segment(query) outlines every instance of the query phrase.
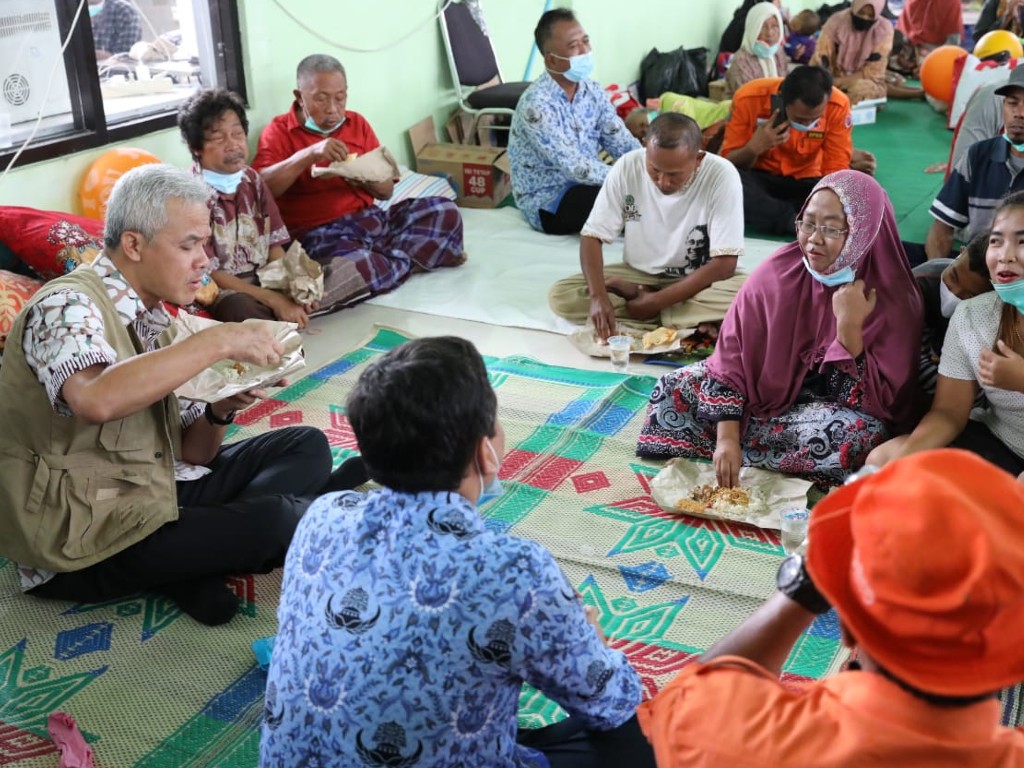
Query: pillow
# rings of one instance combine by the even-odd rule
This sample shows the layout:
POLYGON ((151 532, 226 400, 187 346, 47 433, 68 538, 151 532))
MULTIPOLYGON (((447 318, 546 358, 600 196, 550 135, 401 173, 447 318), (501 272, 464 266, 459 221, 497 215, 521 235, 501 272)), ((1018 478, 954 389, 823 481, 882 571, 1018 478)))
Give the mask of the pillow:
POLYGON ((61 212, 37 210, 32 208, 13 206, 0 206, 0 241, 17 255, 19 259, 45 280, 57 277, 73 270, 81 262, 91 262, 102 249, 103 221, 61 212))
POLYGON ((16 317, 23 307, 39 289, 43 285, 43 281, 4 270, 0 270, 0 352, 2 352, 16 317))
POLYGON ((455 191, 446 179, 435 176, 421 174, 404 169, 399 182, 395 184, 392 197, 387 200, 379 200, 375 203, 385 210, 391 206, 405 199, 439 196, 454 201, 456 197, 455 191))

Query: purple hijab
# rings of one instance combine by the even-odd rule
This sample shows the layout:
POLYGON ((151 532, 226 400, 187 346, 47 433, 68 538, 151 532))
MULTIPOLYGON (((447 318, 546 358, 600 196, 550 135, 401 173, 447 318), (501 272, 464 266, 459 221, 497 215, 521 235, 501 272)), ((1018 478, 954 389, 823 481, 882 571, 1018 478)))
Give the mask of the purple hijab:
MULTIPOLYGON (((781 247, 749 276, 725 318, 715 351, 706 365, 709 375, 746 396, 746 414, 772 418, 793 406, 807 373, 829 362, 852 374, 856 370, 852 359, 836 338, 836 322, 832 307, 834 289, 821 284, 807 272, 798 242, 781 247)), ((829 273, 850 265, 868 289, 877 290, 877 306, 864 322, 864 364, 861 382, 863 411, 890 424, 899 424, 908 417, 915 391, 923 321, 923 305, 900 240, 892 206, 885 192, 871 176, 846 169, 822 178, 811 193, 830 188, 840 197, 847 219, 848 234, 843 249, 829 273)))

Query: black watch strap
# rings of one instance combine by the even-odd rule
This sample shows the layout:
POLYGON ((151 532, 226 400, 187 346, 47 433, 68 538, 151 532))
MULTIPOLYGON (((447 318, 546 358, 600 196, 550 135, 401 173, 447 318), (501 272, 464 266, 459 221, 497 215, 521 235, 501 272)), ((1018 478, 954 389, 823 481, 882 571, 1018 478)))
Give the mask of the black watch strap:
POLYGON ((807 572, 802 556, 795 554, 786 558, 780 566, 777 578, 777 585, 780 591, 809 612, 816 614, 821 614, 826 612, 832 607, 825 597, 819 592, 807 572))
POLYGON ((207 403, 204 414, 206 419, 211 425, 220 426, 228 426, 234 422, 236 412, 232 411, 227 414, 226 418, 219 418, 214 414, 211 403, 207 403))

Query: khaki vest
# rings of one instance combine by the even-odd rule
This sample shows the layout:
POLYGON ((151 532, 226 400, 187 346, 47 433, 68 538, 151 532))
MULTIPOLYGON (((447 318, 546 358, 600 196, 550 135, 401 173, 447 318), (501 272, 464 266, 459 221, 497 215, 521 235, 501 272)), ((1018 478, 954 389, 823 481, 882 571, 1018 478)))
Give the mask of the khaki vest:
MULTIPOLYGON (((13 325, 0 370, 0 554, 19 563, 58 572, 76 571, 101 561, 139 541, 178 516, 174 471, 175 457, 181 454, 181 426, 177 398, 172 394, 141 411, 119 420, 97 425, 55 413, 44 388, 26 362, 21 343, 29 307, 25 307, 13 325)), ((105 338, 122 361, 145 351, 134 329, 125 326, 97 273, 85 266, 46 284, 27 306, 32 307, 45 296, 67 287, 90 296, 102 312, 105 338)))

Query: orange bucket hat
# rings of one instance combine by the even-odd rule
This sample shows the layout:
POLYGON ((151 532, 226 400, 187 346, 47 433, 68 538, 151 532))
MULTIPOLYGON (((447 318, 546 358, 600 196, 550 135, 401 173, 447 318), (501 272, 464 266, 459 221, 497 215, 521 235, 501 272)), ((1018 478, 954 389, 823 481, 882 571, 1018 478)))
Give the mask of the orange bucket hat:
POLYGON ((968 451, 944 449, 915 454, 895 462, 876 473, 833 492, 814 507, 811 518, 806 567, 815 585, 834 607, 861 647, 893 676, 925 692, 945 696, 976 696, 1024 680, 1024 637, 1020 636, 1024 613, 1024 483, 968 451))

